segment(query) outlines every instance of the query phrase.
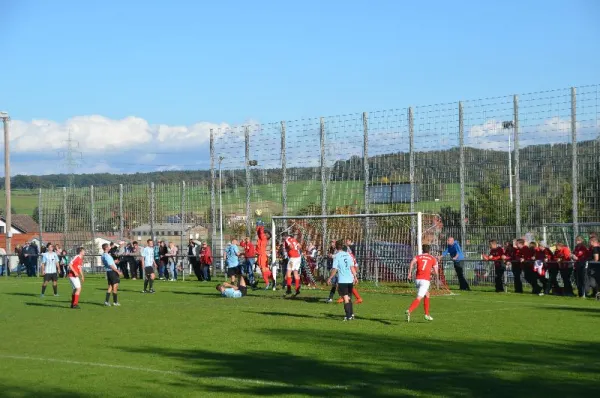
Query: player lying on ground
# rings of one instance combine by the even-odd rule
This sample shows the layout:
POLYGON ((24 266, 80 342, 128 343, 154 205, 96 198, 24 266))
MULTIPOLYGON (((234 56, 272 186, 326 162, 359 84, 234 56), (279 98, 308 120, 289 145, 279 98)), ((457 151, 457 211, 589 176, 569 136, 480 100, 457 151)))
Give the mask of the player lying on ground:
POLYGON ((81 291, 81 285, 84 281, 84 276, 82 267, 83 265, 83 258, 85 254, 84 248, 80 247, 77 250, 77 255, 70 261, 69 266, 68 274, 72 288, 71 308, 76 309, 80 309, 78 304, 81 291))
POLYGON ((338 283, 338 290, 344 301, 345 316, 344 321, 354 320, 353 308, 351 298, 351 294, 354 284, 358 283, 356 275, 356 270, 353 265, 353 260, 346 250, 344 243, 341 240, 336 242, 336 252, 333 261, 332 269, 329 277, 327 281, 328 285, 332 283, 332 279, 337 275, 338 283))
POLYGON ((422 250, 423 254, 417 256, 411 261, 409 269, 408 278, 409 282, 412 278, 412 273, 415 266, 417 267, 415 280, 417 291, 417 297, 406 312, 406 316, 407 322, 410 322, 411 313, 417 308, 422 300, 424 300, 425 319, 429 321, 433 320, 429 313, 430 305, 430 295, 429 290, 431 278, 431 271, 433 270, 435 275, 438 276, 438 263, 437 259, 430 255, 430 245, 423 245, 422 250))
POLYGON ((236 286, 229 283, 225 282, 216 286, 216 290, 218 290, 221 294, 221 296, 228 298, 240 298, 247 295, 247 286, 244 277, 240 277, 238 285, 236 286))

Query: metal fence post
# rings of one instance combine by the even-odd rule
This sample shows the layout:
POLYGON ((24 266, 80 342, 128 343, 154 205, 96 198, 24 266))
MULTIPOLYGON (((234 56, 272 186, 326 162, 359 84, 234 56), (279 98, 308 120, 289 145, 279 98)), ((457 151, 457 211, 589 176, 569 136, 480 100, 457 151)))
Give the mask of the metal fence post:
MULTIPOLYGON (((363 167, 364 189, 364 214, 370 214, 370 197, 369 193, 370 181, 369 156, 369 136, 368 113, 364 111, 362 115, 363 129, 363 167)), ((369 264, 371 263, 367 257, 370 252, 370 235, 369 231, 370 217, 365 217, 364 222, 363 231, 365 244, 363 261, 368 268, 369 264)), ((358 253, 354 254, 358 256, 358 253)))
POLYGON ((150 212, 149 216, 150 232, 150 237, 153 241, 155 238, 154 228, 155 216, 155 186, 154 182, 150 182, 150 212))
POLYGON ((67 245, 68 223, 68 213, 67 196, 68 198, 67 192, 67 188, 63 186, 63 246, 65 250, 68 250, 67 245))
POLYGON ((281 121, 281 156, 282 178, 282 212, 284 216, 287 216, 288 211, 287 194, 287 165, 286 142, 286 125, 285 121, 281 121))
MULTIPOLYGON (((185 202, 186 185, 185 181, 182 181, 181 186, 181 213, 180 222, 181 226, 180 231, 180 247, 181 253, 184 253, 184 236, 185 232, 186 214, 186 200, 185 202)), ((182 278, 185 282, 185 272, 183 257, 182 258, 182 278)), ((189 264, 191 263, 190 258, 187 258, 189 264)))
MULTIPOLYGON (((38 218, 39 230, 40 250, 43 245, 43 202, 42 198, 43 198, 42 190, 40 187, 38 197, 38 218)), ((7 232, 11 227, 12 226, 7 225, 7 232)))
POLYGON ((96 230, 95 207, 95 202, 94 187, 92 184, 90 187, 90 206, 91 212, 90 216, 91 234, 91 242, 92 254, 95 255, 99 254, 99 250, 96 246, 95 235, 96 230))
POLYGON ((216 222, 216 191, 215 160, 214 132, 213 129, 210 129, 210 168, 211 190, 210 204, 211 208, 211 244, 214 250, 216 239, 216 229, 217 231, 216 222))
POLYGON ((577 126, 576 103, 576 88, 572 86, 571 91, 571 134, 572 156, 572 207, 573 229, 573 246, 577 236, 579 235, 578 208, 578 161, 577 138, 577 126))
POLYGON ((245 144, 245 161, 246 183, 246 230, 247 236, 251 236, 251 200, 252 180, 250 166, 250 147, 249 126, 244 126, 245 144))
MULTIPOLYGON (((415 174, 415 164, 414 141, 414 120, 413 107, 408 107, 408 121, 409 143, 409 171, 410 193, 410 212, 415 212, 416 189, 415 174)), ((413 217, 411 217, 411 235, 414 238, 410 240, 417 246, 416 250, 413 250, 413 255, 417 254, 419 250, 418 246, 417 227, 417 220, 413 217)), ((391 186, 390 189, 394 189, 391 186)))
MULTIPOLYGON (((321 116, 320 121, 320 155, 321 177, 321 215, 327 215, 327 170, 326 159, 325 144, 326 140, 325 127, 325 118, 321 116)), ((322 246, 324 252, 327 247, 327 219, 323 217, 322 224, 322 229, 323 233, 322 240, 322 246)))
POLYGON ((518 95, 514 95, 513 99, 514 125, 514 156, 515 178, 514 184, 515 192, 515 222, 516 234, 519 239, 521 236, 521 206, 520 183, 520 166, 519 133, 519 114, 518 95))
POLYGON ((120 233, 119 233, 121 241, 122 240, 124 240, 124 221, 123 200, 123 184, 120 184, 119 187, 119 229, 120 233))
POLYGON ((461 100, 458 105, 459 119, 459 151, 460 149, 459 158, 460 199, 460 218, 461 236, 460 240, 464 249, 467 245, 466 217, 465 182, 465 159, 464 136, 464 119, 463 104, 461 100))

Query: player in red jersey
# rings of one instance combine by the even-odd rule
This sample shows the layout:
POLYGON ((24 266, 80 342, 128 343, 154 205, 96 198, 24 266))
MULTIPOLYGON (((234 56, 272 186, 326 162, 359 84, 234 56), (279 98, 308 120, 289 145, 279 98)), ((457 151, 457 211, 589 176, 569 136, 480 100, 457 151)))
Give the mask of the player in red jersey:
POLYGON ((77 254, 70 262, 68 267, 69 269, 68 274, 73 291, 72 294, 71 304, 71 308, 76 309, 80 309, 78 303, 80 295, 81 289, 81 285, 84 281, 83 266, 83 258, 85 254, 84 248, 80 247, 77 250, 77 254))
MULTIPOLYGON (((268 290, 270 287, 271 270, 270 272, 268 265, 268 261, 267 248, 268 242, 271 238, 271 232, 265 230, 264 224, 260 219, 257 223, 256 232, 257 230, 257 241, 256 248, 259 268, 261 269, 261 273, 266 286, 264 290, 268 290)), ((275 290, 276 283, 273 277, 273 290, 275 290)))
POLYGON ((286 233, 284 240, 284 246, 287 253, 289 259, 286 274, 286 287, 287 285, 286 295, 291 294, 292 273, 294 276, 296 292, 296 295, 300 294, 300 274, 299 274, 301 263, 301 251, 300 246, 296 239, 290 235, 286 233))
POLYGON ((411 261, 408 276, 409 282, 412 278, 413 269, 416 264, 416 276, 415 280, 417 289, 417 297, 406 312, 406 316, 407 322, 410 322, 411 313, 419 306, 420 302, 424 299, 425 320, 430 321, 434 320, 429 313, 430 299, 429 286, 430 288, 431 275, 432 269, 437 277, 438 273, 438 263, 437 259, 429 254, 430 250, 430 245, 423 245, 422 250, 423 254, 418 255, 411 261))
POLYGON ((561 242, 556 242, 556 249, 554 254, 554 258, 558 264, 560 274, 563 281, 564 287, 563 294, 567 296, 574 296, 573 288, 571 282, 571 278, 573 271, 573 266, 571 262, 571 252, 569 248, 565 244, 561 242))
MULTIPOLYGON (((354 273, 358 276, 358 263, 356 259, 355 255, 352 250, 354 250, 351 248, 355 247, 350 239, 346 239, 346 250, 352 259, 354 265, 351 267, 354 269, 354 273)), ((363 301, 355 286, 352 289, 352 293, 356 299, 356 304, 361 304, 363 301)), ((337 301, 337 303, 343 303, 344 299, 341 297, 337 301)))
POLYGON ((586 279, 586 263, 587 263, 590 251, 587 246, 582 236, 576 236, 576 245, 574 249, 571 257, 574 262, 575 260, 575 279, 579 297, 583 297, 585 295, 586 279))
POLYGON ((505 270, 505 266, 503 261, 502 261, 505 254, 503 248, 499 246, 496 240, 489 240, 490 251, 488 255, 482 255, 482 259, 489 261, 494 261, 495 273, 495 288, 496 292, 504 292, 504 287, 503 278, 505 270))

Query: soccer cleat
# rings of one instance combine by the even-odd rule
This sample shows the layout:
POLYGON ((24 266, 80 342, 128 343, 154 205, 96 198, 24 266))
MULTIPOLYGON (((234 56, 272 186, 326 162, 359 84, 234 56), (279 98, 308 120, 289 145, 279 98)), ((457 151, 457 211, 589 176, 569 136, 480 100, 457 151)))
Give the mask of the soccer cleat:
POLYGON ((54 294, 54 297, 59 297, 59 294, 54 294))
POLYGON ((425 320, 429 321, 433 321, 433 318, 429 315, 425 315, 424 318, 425 320))
POLYGON ((108 302, 104 302, 104 306, 110 307, 110 303, 108 302))
POLYGON ((334 301, 332 300, 334 299, 330 298, 326 300, 327 303, 331 303, 334 301))
POLYGON ((339 298, 336 302, 337 303, 343 303, 344 301, 344 299, 343 298, 339 298))
POLYGON ((116 302, 117 303, 113 303, 113 306, 120 306, 120 303, 116 302))
POLYGON ((44 294, 42 294, 41 293, 40 298, 44 298, 44 294))
POLYGON ((149 292, 150 294, 154 294, 155 292, 154 288, 153 290, 152 288, 149 292))
POLYGON ((289 295, 293 292, 291 292, 291 288, 289 285, 286 290, 286 293, 284 294, 289 295))
POLYGON ((76 306, 73 306, 70 308, 75 309, 80 309, 82 308, 78 305, 74 305, 76 306))
POLYGON ((355 318, 353 314, 351 317, 344 317, 344 321, 343 319, 344 322, 349 321, 355 320, 355 318))
POLYGON ((144 290, 140 293, 147 293, 147 290, 144 290))
POLYGON ((356 302, 356 304, 360 304, 364 302, 363 301, 362 299, 358 299, 356 302))
POLYGON ((270 284, 267 284, 264 290, 270 290, 271 288, 270 284))
POLYGON ((410 311, 407 310, 405 314, 406 314, 406 321, 409 322, 410 322, 410 319, 411 315, 410 311))
POLYGON ((298 296, 300 293, 300 288, 298 288, 297 290, 296 288, 295 295, 296 296, 298 296))
POLYGON ((276 285, 274 285, 272 289, 274 291, 278 290, 277 289, 276 285))
POLYGON ((545 293, 541 292, 537 295, 542 296, 544 296, 544 294, 545 293))

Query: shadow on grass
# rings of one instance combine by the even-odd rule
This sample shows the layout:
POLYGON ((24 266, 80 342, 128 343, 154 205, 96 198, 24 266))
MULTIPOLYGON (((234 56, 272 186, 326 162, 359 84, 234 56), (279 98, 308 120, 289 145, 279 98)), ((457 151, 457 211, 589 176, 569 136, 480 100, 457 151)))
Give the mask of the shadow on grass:
MULTIPOLYGON (((320 316, 294 313, 278 312, 262 312, 244 311, 248 313, 266 316, 283 317, 297 318, 304 319, 328 319, 337 321, 341 322, 344 317, 343 310, 338 314, 324 313, 320 316)), ((394 323, 392 321, 384 319, 369 317, 357 316, 356 322, 364 321, 368 321, 380 323, 386 325, 391 325, 394 323)))
MULTIPOLYGON (((353 325, 340 323, 340 332, 326 333, 319 329, 303 329, 302 334, 306 336, 317 336, 315 342, 306 348, 314 355, 285 352, 253 351, 242 348, 236 352, 216 352, 204 349, 181 350, 158 347, 132 348, 122 346, 121 351, 167 358, 177 370, 190 376, 187 388, 199 394, 213 393, 272 396, 290 394, 299 394, 315 397, 328 396, 345 397, 380 396, 389 397, 412 396, 416 394, 452 397, 502 397, 595 396, 597 392, 597 375, 600 370, 600 346, 588 342, 556 343, 489 342, 379 335, 353 332, 353 325), (321 347, 327 351, 327 355, 318 356, 314 354, 321 347), (211 383, 196 383, 195 379, 205 378, 211 383), (222 380, 223 375, 231 376, 232 380, 222 380)), ((265 329, 257 332, 262 336, 275 336, 283 341, 298 340, 298 331, 290 329, 265 329)))
POLYGON ((49 303, 37 302, 27 302, 24 304, 28 306, 39 307, 54 307, 59 308, 70 309, 70 307, 65 305, 61 305, 49 303))
POLYGON ((545 306, 539 308, 543 308, 541 309, 556 311, 556 310, 563 311, 574 312, 587 313, 600 316, 600 308, 587 307, 581 307, 559 306, 545 306))
POLYGON ((0 384, 2 388, 0 395, 4 397, 42 397, 40 396, 51 398, 73 398, 90 397, 93 395, 83 392, 74 392, 62 389, 40 385, 38 386, 28 386, 26 383, 12 384, 7 380, 0 380, 0 384))
POLYGON ((31 297, 35 297, 39 296, 39 293, 32 293, 16 292, 13 292, 9 293, 5 293, 3 294, 15 296, 31 297))

